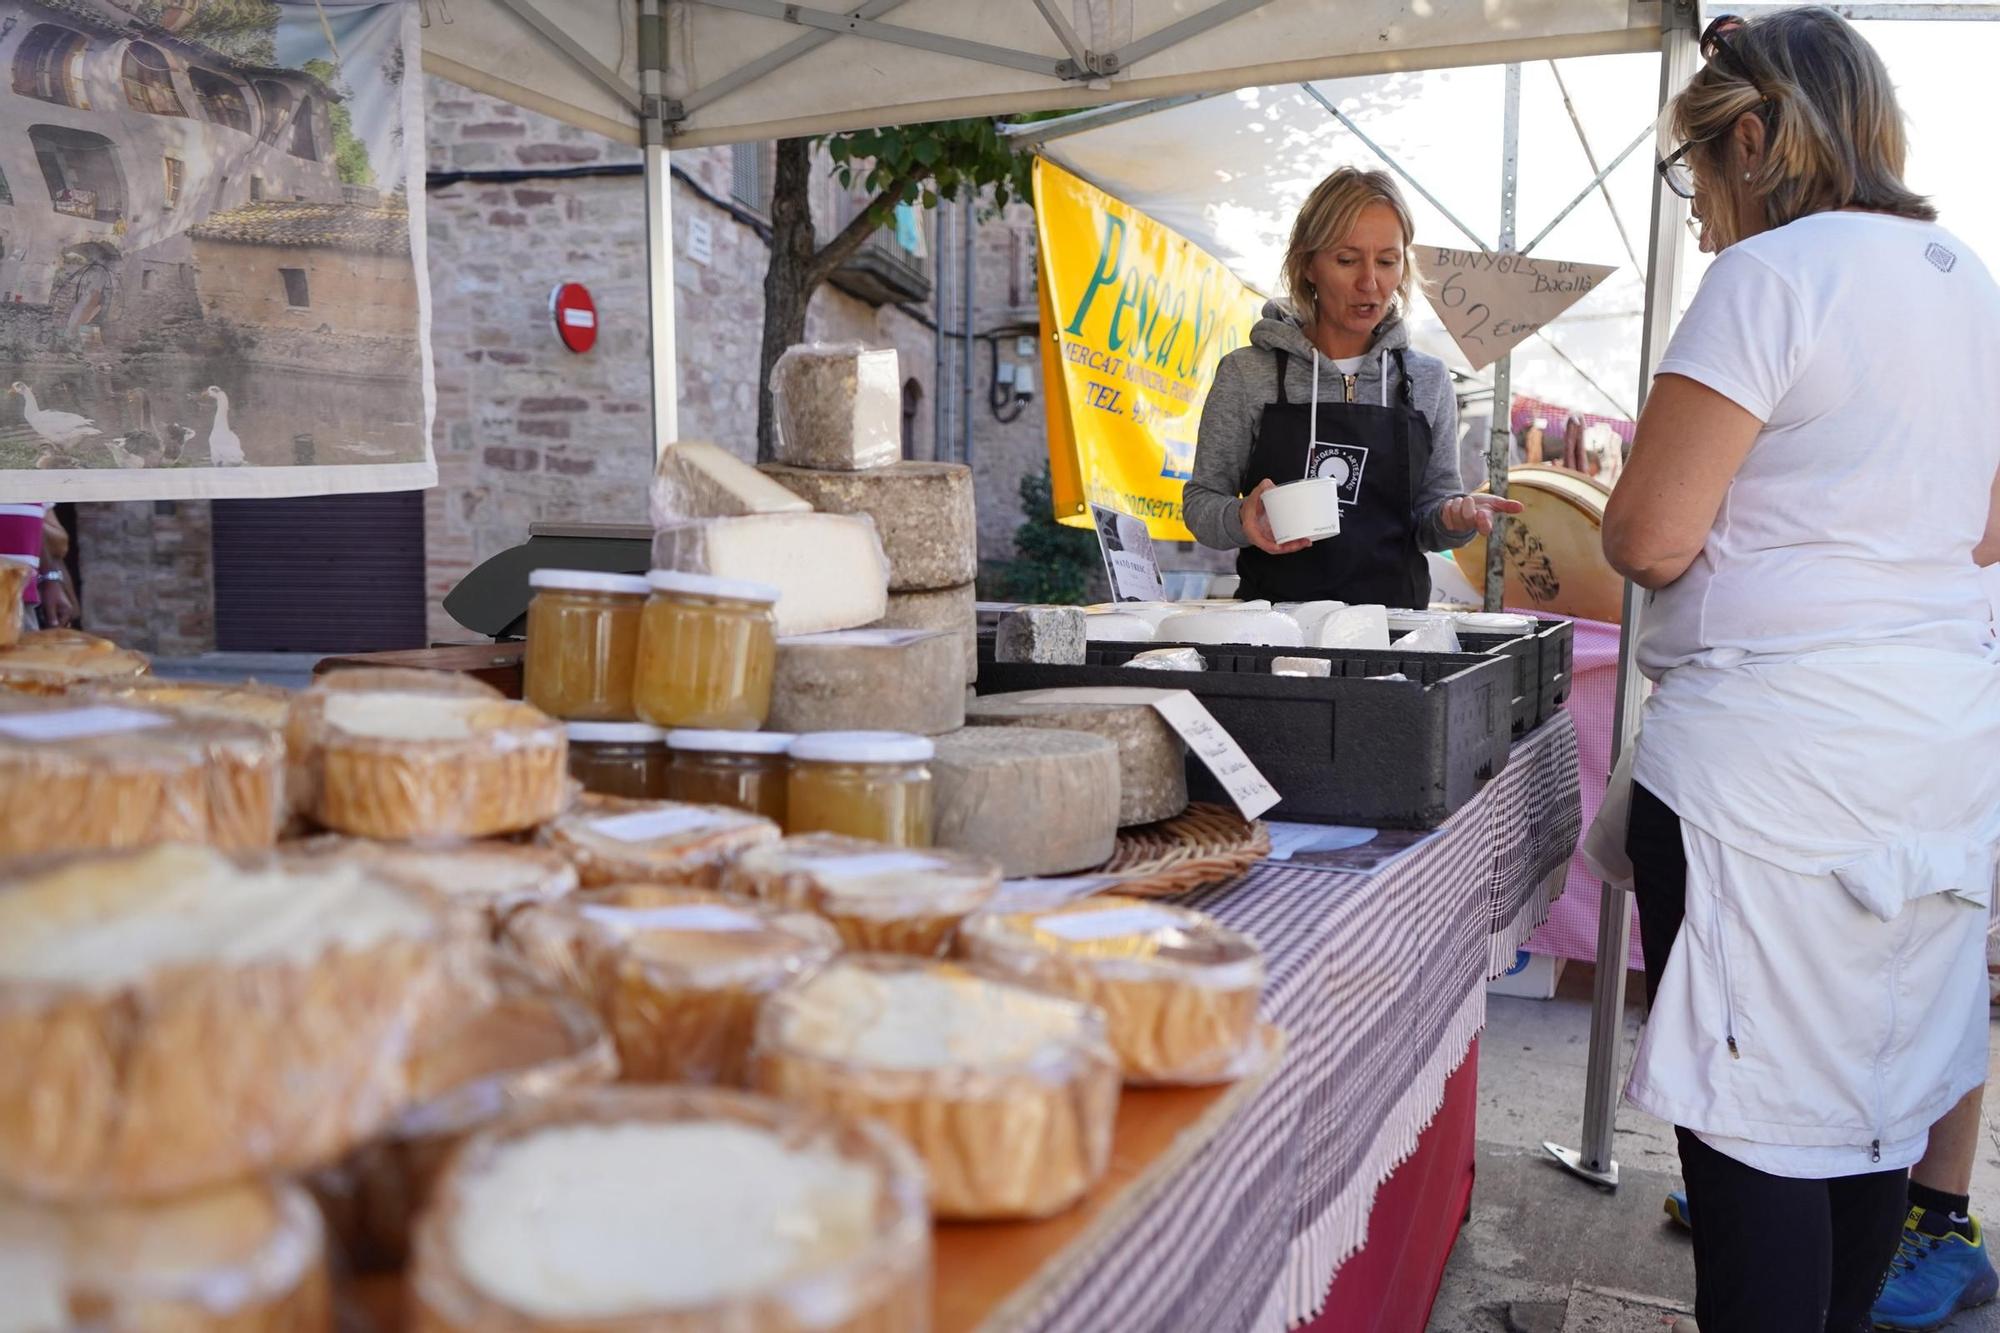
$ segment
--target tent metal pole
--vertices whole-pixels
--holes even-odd
[[[1482,252],[1490,252],[1492,248],[1395,159],[1372,139],[1349,117],[1310,83],[1300,83],[1300,88],[1357,138],[1392,170],[1429,202]]]
[[[1610,163],[1598,171],[1591,181],[1553,217],[1550,221],[1520,252],[1528,255],[1565,219],[1594,192],[1606,189],[1604,182],[1643,143],[1655,136],[1655,128],[1649,124]],[[1624,241],[1624,229],[1614,205],[1610,204],[1608,190],[1605,197],[1616,227]],[[1596,165],[1587,140],[1581,137],[1581,127],[1579,122],[1579,137],[1585,152]],[[1629,241],[1624,242],[1636,269],[1638,265],[1636,255],[1631,254]]]
[[[652,397],[653,445],[657,457],[665,445],[678,439],[675,301],[672,242],[672,178],[667,141],[664,92],[667,30],[661,0],[640,0],[638,56],[641,86],[643,178],[646,195],[647,285],[650,330],[650,374]]]
[[[1626,892],[1605,884],[1600,903],[1592,1023],[1586,1081],[1582,1146],[1575,1151],[1547,1141],[1543,1146],[1559,1164],[1581,1178],[1608,1189],[1616,1189],[1620,1172],[1612,1151],[1618,1095],[1614,1084],[1623,1064],[1623,1015],[1632,904]],[[1643,319],[1639,395],[1641,409],[1673,322],[1681,268],[1685,204],[1656,177],[1653,183],[1645,312]],[[1643,611],[1644,593],[1629,582],[1624,592],[1612,764],[1636,736],[1644,691],[1634,653]],[[1672,0],[1663,7],[1659,102],[1662,108],[1693,74],[1697,57],[1692,0]]]
[[[1512,250],[1515,243],[1518,192],[1521,65],[1513,63],[1506,66],[1503,117],[1503,139],[1501,217],[1498,249],[1502,254]],[[1511,439],[1511,353],[1500,358],[1494,367],[1492,413],[1488,447],[1488,488],[1493,495],[1503,497],[1507,495],[1507,476]],[[1505,536],[1506,516],[1494,515],[1494,527],[1488,539],[1483,604],[1488,613],[1504,609]]]

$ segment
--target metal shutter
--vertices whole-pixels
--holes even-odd
[[[426,646],[423,492],[413,491],[268,500],[220,500],[212,503],[216,641],[219,651],[355,653]]]

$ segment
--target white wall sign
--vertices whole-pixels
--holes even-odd
[[[1520,254],[1419,246],[1416,253],[1430,304],[1474,370],[1484,369],[1596,289],[1615,270],[1615,266],[1528,257]]]

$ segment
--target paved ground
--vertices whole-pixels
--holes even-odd
[[[1471,1217],[1452,1255],[1429,1327],[1432,1333],[1659,1333],[1692,1302],[1692,1267],[1687,1236],[1667,1222],[1660,1207],[1666,1190],[1679,1187],[1678,1164],[1669,1128],[1628,1106],[1621,1106],[1615,1140],[1622,1187],[1610,1194],[1578,1181],[1547,1161],[1539,1145],[1547,1138],[1575,1146],[1580,1133],[1588,1039],[1591,969],[1573,964],[1565,973],[1556,1000],[1541,1001],[1492,996],[1481,1051],[1477,1173]],[[1989,1102],[1984,1149],[1974,1171],[1974,1206],[1981,1214],[2000,1221],[2000,1116]],[[1948,1326],[1954,1333],[2000,1333],[2000,1304],[1962,1315]],[[1628,1061],[1638,1026],[1638,1009],[1627,1008],[1625,1055]],[[1637,976],[1628,991],[1637,998]]]

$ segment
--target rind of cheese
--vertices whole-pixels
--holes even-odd
[[[1009,877],[1065,874],[1101,866],[1115,851],[1121,801],[1118,747],[1108,740],[1076,731],[1009,727],[972,727],[937,738],[932,770],[933,844],[997,859]]]
[[[889,594],[885,616],[865,628],[938,630],[953,633],[960,638],[965,656],[965,683],[972,684],[977,680],[978,652],[978,624],[975,585],[968,583],[955,588]]]
[[[1072,1003],[946,965],[904,970],[875,970],[836,963],[786,995],[784,1009],[769,1030],[774,1045],[819,1058],[890,1070],[1010,1069],[1061,1062],[1090,1031],[1085,1009]]]
[[[779,636],[859,627],[880,619],[887,611],[889,566],[873,522],[864,515],[778,513],[702,520],[660,527],[652,551],[654,568],[767,584],[781,589],[774,616]]]
[[[651,491],[651,514],[654,527],[695,519],[765,513],[811,511],[812,505],[720,446],[701,441],[678,441],[661,448]]]
[[[319,674],[307,691],[314,694],[350,692],[385,692],[464,696],[497,700],[504,697],[498,689],[465,672],[407,667],[343,667]]]
[[[896,731],[935,736],[964,726],[965,702],[962,643],[950,634],[915,630],[856,630],[778,639],[768,729],[794,733],[826,731]]]
[[[1187,809],[1186,746],[1154,706],[1174,692],[1140,686],[1059,688],[985,695],[967,703],[967,727],[1020,727],[1071,730],[1103,737],[1117,746],[1120,790],[1118,824],[1123,827],[1173,818]]]
[[[28,692],[59,692],[76,682],[142,676],[150,670],[149,660],[142,654],[119,648],[114,642],[78,631],[61,629],[22,632],[14,646],[0,650],[0,684],[10,683]]]
[[[771,375],[776,425],[774,448],[779,461],[805,468],[848,471],[890,466],[901,458],[901,385],[898,356],[894,349],[864,350],[857,347],[795,345],[779,356]]]
[[[891,593],[952,588],[973,582],[978,572],[977,527],[971,469],[962,463],[900,461],[863,471],[840,472],[771,464],[760,465],[760,472],[823,513],[864,514],[873,519],[889,563]]]
[[[497,919],[523,904],[561,899],[579,887],[578,873],[568,860],[550,849],[499,842],[476,842],[440,847],[385,843],[328,835],[280,847],[287,856],[352,860],[387,878],[414,884],[440,897],[482,904]]]
[[[947,951],[960,921],[990,902],[1001,884],[1001,867],[993,860],[940,849],[907,849],[821,832],[795,836],[745,852],[724,871],[721,887],[724,894],[817,913],[831,921],[850,950],[938,957]]]
[[[540,831],[540,842],[568,859],[576,868],[583,887],[645,883],[693,887],[713,887],[727,862],[749,848],[778,840],[782,832],[774,821],[732,807],[629,799],[588,794]]]

